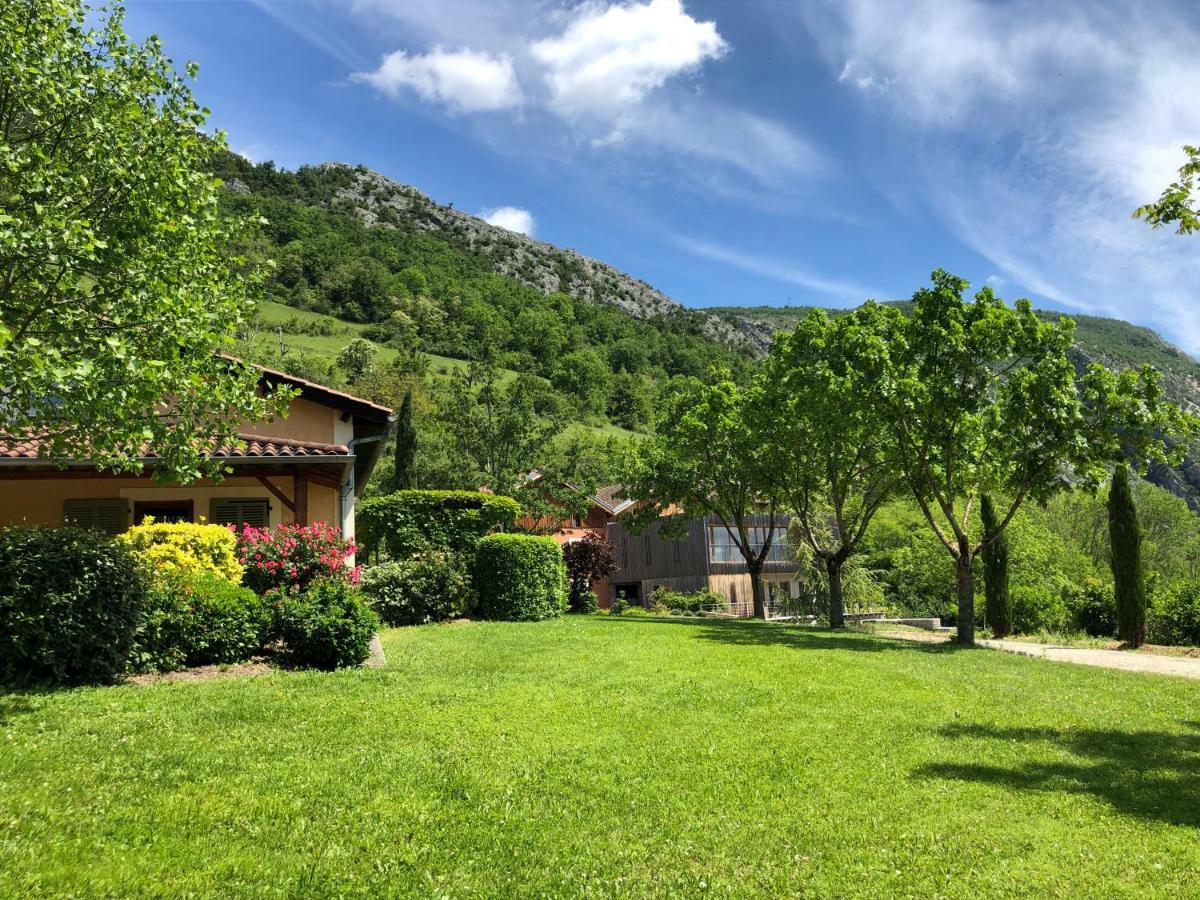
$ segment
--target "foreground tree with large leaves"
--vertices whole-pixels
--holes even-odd
[[[1167,461],[1183,449],[1168,450],[1167,438],[1192,435],[1195,421],[1164,400],[1157,372],[1150,367],[1116,374],[1094,363],[1080,376],[1067,355],[1073,343],[1074,322],[1064,317],[1053,323],[1039,321],[1027,299],[1008,306],[986,286],[970,301],[963,299],[968,283],[939,269],[932,275],[933,286],[914,293],[912,314],[893,337],[886,374],[876,383],[875,394],[895,439],[901,473],[929,525],[956,563],[958,641],[973,644],[975,623],[973,561],[999,539],[1025,501],[1043,502],[1078,483],[1095,488],[1119,458]],[[972,524],[972,512],[983,493],[999,501],[990,523],[977,530]]]
[[[138,45],[124,33],[120,8],[111,10],[93,27],[93,14],[76,0],[8,0],[0,6],[0,373],[0,434],[39,437],[46,456],[94,459],[104,469],[137,471],[147,444],[156,453],[155,477],[188,480],[220,471],[205,453],[215,444],[233,443],[240,424],[279,412],[286,397],[259,395],[257,374],[249,367],[219,356],[252,313],[260,281],[236,251],[254,222],[224,218],[218,207],[219,182],[209,174],[211,155],[225,144],[201,133],[206,117],[154,37]]]
[[[767,443],[770,476],[791,517],[791,532],[805,542],[819,565],[829,600],[829,625],[836,629],[844,626],[843,568],[858,548],[876,511],[900,486],[894,443],[884,412],[872,390],[886,370],[892,333],[903,326],[903,318],[896,309],[871,303],[834,319],[818,309],[812,312],[791,332],[777,336],[762,374],[762,392],[771,421]]]
[[[932,274],[933,286],[914,293],[912,314],[893,337],[887,372],[876,385],[875,394],[895,440],[901,472],[926,521],[956,563],[957,641],[968,646],[974,642],[975,624],[973,562],[980,553],[998,539],[1025,500],[1043,501],[1069,486],[1063,471],[1078,461],[1088,461],[1089,430],[1082,411],[1074,367],[1066,354],[1072,345],[1074,322],[1064,318],[1055,323],[1040,322],[1025,299],[1009,307],[986,286],[970,302],[963,299],[969,283],[939,269]],[[980,532],[971,524],[976,505],[984,492],[1005,498],[993,527]]]
[[[1200,205],[1193,195],[1196,188],[1196,180],[1200,173],[1200,146],[1184,145],[1183,150],[1187,160],[1179,169],[1178,179],[1164,190],[1157,201],[1141,206],[1133,212],[1134,218],[1144,219],[1156,229],[1167,225],[1175,225],[1177,234],[1185,235],[1200,231]]]
[[[726,372],[714,372],[710,380],[685,379],[665,397],[666,408],[655,437],[641,443],[632,455],[625,478],[625,495],[644,501],[642,505],[620,517],[635,533],[658,522],[665,537],[675,535],[687,520],[712,517],[720,522],[745,562],[751,583],[754,616],[764,618],[766,614],[766,594],[761,576],[782,520],[778,492],[769,475],[770,451],[766,448],[771,415],[759,391],[740,388]]]

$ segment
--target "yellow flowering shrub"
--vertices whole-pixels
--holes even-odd
[[[237,538],[227,526],[198,523],[157,523],[148,517],[143,523],[128,530],[122,536],[136,554],[156,574],[193,573],[210,573],[236,584],[241,583],[244,571],[237,555]]]

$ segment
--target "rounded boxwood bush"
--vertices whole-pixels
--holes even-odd
[[[274,595],[276,608],[275,635],[284,645],[284,659],[291,665],[302,668],[333,669],[360,665],[368,656],[370,641],[378,627],[378,618],[365,602],[359,590],[340,579],[325,579],[313,583],[303,591],[288,593],[282,591]]]
[[[125,671],[129,650],[146,602],[147,583],[140,564],[127,545],[94,531],[71,528],[12,528],[0,529],[0,679],[9,682],[101,682],[114,680]]]
[[[477,545],[475,575],[481,617],[515,621],[544,619],[559,616],[565,611],[567,603],[567,577],[561,548],[552,538],[515,534],[498,534],[482,538]]]
[[[130,657],[131,667],[138,671],[168,671],[184,667],[239,662],[248,659],[262,648],[272,620],[271,608],[264,600],[250,589],[236,585],[217,575],[202,572],[161,577],[151,588],[145,612],[136,634]]]
[[[458,556],[442,553],[429,553],[412,559],[390,562],[363,569],[360,578],[360,587],[371,605],[385,623],[397,626],[412,625],[443,621],[463,616],[470,606],[473,593],[469,571]]]

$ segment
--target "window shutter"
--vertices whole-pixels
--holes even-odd
[[[119,534],[127,529],[129,524],[129,508],[128,501],[124,499],[90,499],[88,500],[68,500],[64,502],[63,521],[67,525],[98,530],[111,535]]]
[[[263,498],[212,498],[210,502],[210,513],[208,521],[213,524],[230,525],[239,525],[246,524],[257,527],[268,527],[270,523],[269,502]]]

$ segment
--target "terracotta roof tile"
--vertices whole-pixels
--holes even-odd
[[[245,443],[245,447],[223,446],[216,448],[212,455],[224,458],[309,458],[350,457],[350,449],[344,445],[301,441],[285,438],[242,433],[237,436]],[[24,460],[33,461],[45,458],[39,456],[40,438],[8,439],[0,436],[0,460]],[[144,459],[155,459],[155,454],[144,447],[140,455]]]

